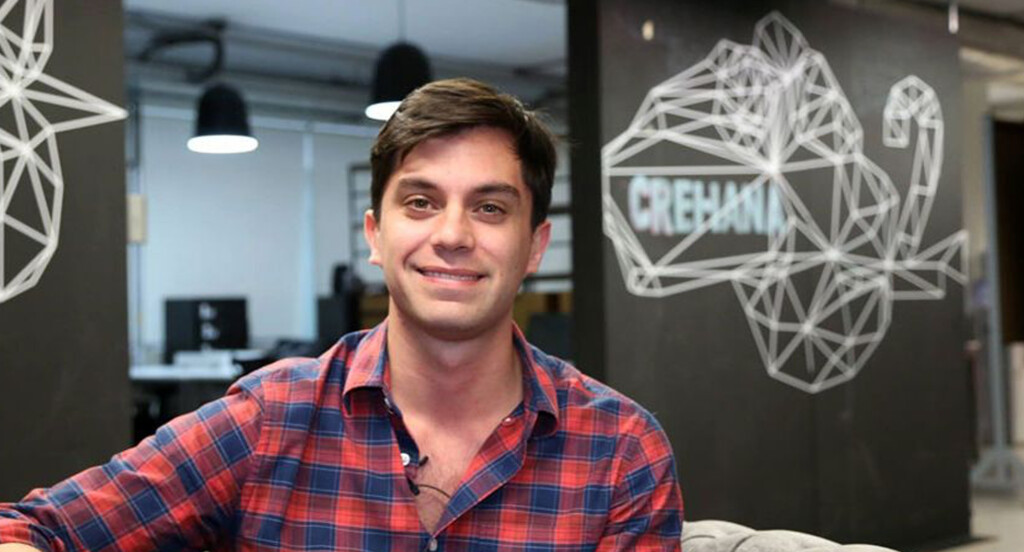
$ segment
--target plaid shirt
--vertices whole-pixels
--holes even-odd
[[[169,423],[151,437],[102,466],[89,469],[49,489],[34,490],[19,504],[0,504],[0,542],[22,542],[50,552],[92,551],[147,552],[181,550],[365,551],[632,550],[679,550],[682,503],[669,442],[653,416],[629,399],[527,344],[517,327],[513,339],[523,360],[524,400],[507,420],[499,425],[477,453],[433,533],[423,530],[408,477],[420,462],[417,448],[390,400],[384,324],[371,331],[349,334],[318,360],[286,360],[264,368],[236,382],[224,397]]]

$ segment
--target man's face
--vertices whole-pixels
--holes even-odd
[[[364,220],[364,232],[371,251],[370,262],[382,267],[389,292],[391,313],[433,335],[448,339],[462,339],[477,336],[510,318],[514,298],[525,275],[536,271],[549,241],[550,223],[546,221],[531,230],[532,194],[524,182],[511,137],[503,130],[481,126],[454,135],[424,141],[406,154],[385,185],[378,221],[368,210]]]

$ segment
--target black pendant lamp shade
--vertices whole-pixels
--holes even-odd
[[[258,146],[258,141],[253,137],[249,126],[246,106],[239,92],[232,87],[222,84],[217,84],[205,90],[198,103],[195,135],[187,142],[190,150],[203,153],[241,153],[255,150]]]
[[[396,109],[405,96],[417,88],[431,81],[432,77],[429,61],[423,51],[415,45],[404,42],[399,42],[387,48],[380,56],[377,61],[373,84],[371,104],[366,109],[366,115],[372,119],[387,120]]]

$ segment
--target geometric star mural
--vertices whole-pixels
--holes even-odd
[[[57,140],[58,133],[124,119],[126,111],[43,72],[53,49],[53,0],[4,0],[0,6],[0,164],[2,171],[0,178],[0,304],[36,286],[57,248],[60,234],[61,210],[65,184],[61,168]]]
[[[911,171],[902,196],[887,173],[864,154],[862,127],[824,55],[811,48],[800,31],[777,11],[757,22],[751,45],[722,40],[702,61],[651,89],[626,129],[602,148],[603,229],[613,245],[627,291],[637,296],[661,298],[721,284],[733,287],[768,376],[812,394],[854,379],[884,338],[891,323],[894,300],[943,299],[948,279],[965,284],[966,234],[963,230],[928,245],[923,239],[942,170],[944,126],[939,98],[929,84],[911,75],[891,86],[883,114],[883,145],[906,150]]]

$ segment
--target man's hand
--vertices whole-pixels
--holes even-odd
[[[8,543],[4,544],[0,544],[0,552],[42,552],[37,549],[31,546],[23,544],[17,543]]]

